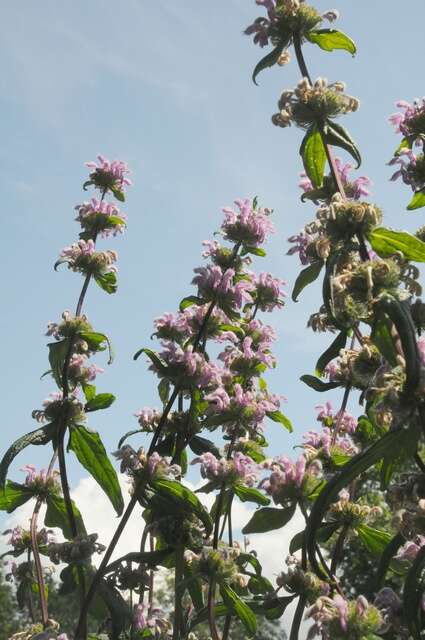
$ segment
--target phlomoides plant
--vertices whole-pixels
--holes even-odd
[[[0,465],[0,507],[10,513],[32,498],[34,506],[29,531],[17,526],[10,533],[10,554],[24,559],[10,568],[20,605],[29,609],[33,625],[17,637],[86,640],[88,611],[99,619],[99,632],[89,638],[197,640],[198,625],[207,622],[212,640],[231,639],[235,618],[243,624],[247,638],[255,637],[258,619],[276,620],[291,611],[290,640],[298,640],[303,619],[308,622],[308,638],[365,640],[422,638],[425,627],[425,463],[422,457],[425,416],[425,339],[420,338],[425,322],[417,262],[425,262],[425,234],[422,228],[414,235],[382,227],[383,212],[367,199],[369,178],[349,176],[354,167],[335,156],[335,147],[361,165],[360,151],[338,118],[359,109],[359,100],[347,94],[344,83],[310,76],[303,50],[310,43],[330,52],[339,49],[355,55],[357,46],[346,34],[322,24],[338,19],[336,10],[322,14],[302,0],[256,0],[266,12],[245,30],[262,47],[273,47],[254,69],[254,83],[265,68],[288,65],[293,51],[302,77],[295,88],[282,91],[272,123],[281,129],[293,125],[302,129],[302,200],[316,206],[315,218],[290,239],[289,254],[298,254],[303,267],[293,287],[292,298],[295,303],[305,287],[322,277],[322,305],[307,321],[311,330],[330,334],[330,345],[317,361],[314,375],[303,375],[301,381],[319,393],[341,388],[341,406],[335,411],[328,400],[318,407],[319,430],[306,433],[297,459],[266,456],[267,432],[273,421],[291,432],[291,422],[280,410],[280,397],[269,389],[265,374],[277,364],[271,348],[277,334],[261,317],[284,307],[284,282],[266,271],[255,273],[252,262],[265,257],[264,243],[274,230],[271,211],[252,199],[240,199],[225,209],[218,240],[204,242],[205,265],[194,269],[194,293],[182,299],[177,313],[167,313],[153,322],[158,348],[140,348],[133,358],[145,360],[158,380],[158,408],[145,407],[136,413],[137,425],[121,437],[114,456],[130,483],[130,497],[125,506],[117,475],[98,434],[87,428],[87,414],[111,405],[115,396],[97,391],[93,381],[101,369],[87,360],[99,351],[112,351],[107,336],[94,330],[82,310],[91,279],[109,294],[116,290],[116,252],[97,248],[97,238],[115,235],[126,227],[125,217],[107,196],[123,201],[128,171],[125,163],[99,158],[98,164],[89,163],[90,175],[83,188],[94,187],[101,195],[76,207],[81,233],[78,241],[62,251],[59,261],[84,276],[75,314],[65,310],[60,321],[48,325],[50,374],[59,389],[32,415],[41,426],[17,440],[7,451]],[[425,101],[399,102],[401,111],[389,119],[403,137],[390,163],[398,166],[396,174],[415,192],[407,208],[412,211],[425,205]],[[121,520],[106,548],[95,532],[87,532],[77,505],[70,499],[64,443],[105,492]],[[257,506],[242,534],[280,532],[300,512],[306,525],[290,542],[285,568],[276,563],[277,580],[269,580],[246,540],[236,542],[231,510],[237,500]],[[80,614],[74,629],[59,629],[49,615],[41,555],[62,566],[60,590],[67,597],[80,598]],[[352,597],[342,574],[343,559],[354,542],[369,559],[368,592]],[[8,466],[30,444],[53,448],[47,472],[27,464],[24,484],[7,480]],[[144,517],[139,536],[125,556],[111,560],[115,547],[135,509]],[[165,571],[174,575],[173,607],[160,611],[156,597]],[[195,492],[185,479],[189,465],[198,465],[203,482]],[[363,412],[357,418],[347,411],[349,399],[356,394]],[[64,541],[54,539],[50,527],[60,527]],[[207,509],[201,494],[213,494],[212,508]],[[38,523],[41,506],[46,506],[43,529]]]

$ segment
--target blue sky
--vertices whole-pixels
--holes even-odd
[[[74,308],[83,281],[64,267],[56,274],[52,268],[61,248],[73,242],[78,232],[73,206],[88,197],[80,188],[87,175],[83,163],[99,154],[128,161],[134,182],[124,209],[130,219],[127,233],[104,244],[119,251],[119,292],[110,297],[91,285],[85,310],[95,327],[111,336],[117,359],[99,380],[98,390],[115,392],[118,401],[109,410],[92,415],[89,425],[101,432],[108,450],[113,451],[121,434],[136,425],[132,413],[146,404],[157,406],[156,382],[141,359],[135,364],[131,355],[141,346],[150,346],[153,317],[175,310],[181,298],[191,293],[192,268],[201,264],[201,243],[220,225],[220,209],[238,197],[258,195],[261,204],[275,208],[274,219],[278,232],[269,245],[267,258],[256,261],[255,269],[270,271],[288,281],[290,290],[299,270],[297,258],[286,257],[287,239],[314,216],[314,206],[300,204],[298,187],[300,131],[275,129],[269,120],[282,89],[294,86],[299,76],[295,63],[263,72],[256,88],[249,79],[255,63],[264,53],[241,32],[261,11],[251,0],[230,0],[205,3],[192,0],[127,0],[121,3],[75,0],[71,3],[21,1],[2,6],[4,31],[0,46],[3,68],[0,77],[2,196],[4,214],[2,343],[3,347],[3,409],[2,450],[18,436],[35,427],[30,414],[54,388],[50,380],[39,378],[48,367],[45,332],[46,321],[57,319],[65,308]],[[398,142],[386,120],[398,98],[411,99],[421,93],[423,24],[425,16],[424,0],[411,0],[402,10],[396,1],[340,2],[316,2],[320,9],[338,8],[343,16],[337,25],[357,41],[359,52],[355,59],[345,52],[326,53],[306,44],[306,56],[312,75],[347,81],[347,92],[361,99],[361,111],[343,119],[365,156],[361,172],[374,180],[373,200],[383,208],[388,226],[413,229],[421,224],[421,213],[409,214],[404,209],[410,197],[407,188],[387,182],[391,169],[385,165]],[[304,387],[297,378],[313,371],[315,361],[331,339],[316,336],[304,328],[308,317],[319,305],[319,288],[312,286],[297,305],[290,301],[284,310],[266,318],[277,327],[279,367],[270,376],[271,389],[289,398],[284,410],[294,423],[295,433],[289,437],[278,425],[270,424],[268,435],[274,453],[289,452],[315,423],[314,406],[325,399]],[[21,479],[17,468],[30,461],[42,466],[48,462],[48,451],[36,448],[26,451],[13,467],[12,477]],[[70,475],[74,485],[83,474],[71,458]]]

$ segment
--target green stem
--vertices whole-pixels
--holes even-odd
[[[299,636],[299,631],[302,620],[303,613],[306,605],[306,599],[305,595],[300,595],[297,606],[294,616],[293,621],[291,628],[290,636],[289,640],[298,640]]]

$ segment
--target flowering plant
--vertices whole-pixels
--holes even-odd
[[[129,482],[129,497],[125,503],[116,472],[98,434],[86,426],[90,412],[107,408],[115,399],[111,393],[98,393],[94,382],[103,370],[89,359],[111,348],[108,336],[93,329],[82,309],[91,280],[108,294],[117,291],[117,252],[98,248],[98,241],[124,232],[127,218],[107,196],[124,203],[129,171],[126,163],[98,157],[83,188],[95,187],[101,195],[76,206],[81,231],[77,240],[61,251],[58,263],[84,276],[75,314],[65,310],[60,321],[48,323],[49,374],[58,387],[32,415],[40,426],[16,440],[0,462],[0,508],[10,513],[31,499],[35,500],[29,532],[19,526],[8,532],[11,556],[27,555],[25,562],[12,564],[9,578],[16,582],[19,602],[30,610],[33,626],[21,637],[87,640],[88,611],[99,618],[98,638],[196,640],[200,623],[207,621],[212,640],[228,640],[236,617],[244,625],[246,638],[256,637],[257,619],[279,620],[294,602],[289,640],[299,640],[302,620],[312,621],[307,638],[367,640],[422,638],[425,627],[425,463],[422,457],[424,420],[425,342],[419,337],[425,326],[425,310],[416,262],[425,262],[424,229],[414,235],[385,228],[380,207],[368,201],[370,181],[366,176],[348,177],[354,167],[335,157],[333,147],[349,154],[359,168],[362,157],[349,132],[337,122],[339,117],[358,110],[360,101],[346,93],[344,83],[310,78],[302,46],[309,42],[328,52],[339,49],[355,54],[356,44],[342,32],[321,26],[338,18],[336,10],[321,14],[304,0],[256,0],[267,12],[245,29],[257,45],[274,47],[254,69],[253,80],[266,68],[288,63],[292,45],[301,75],[297,88],[283,91],[271,122],[283,129],[293,124],[301,129],[302,199],[318,207],[313,220],[290,239],[289,255],[298,254],[303,268],[293,286],[292,301],[322,275],[322,304],[308,321],[308,328],[331,335],[331,344],[317,360],[314,375],[306,374],[300,380],[318,393],[341,389],[342,401],[335,411],[330,401],[316,407],[320,431],[310,430],[304,436],[296,460],[284,455],[267,456],[267,435],[271,421],[292,432],[291,420],[281,411],[282,397],[268,387],[277,362],[272,350],[277,334],[260,314],[283,311],[286,282],[266,271],[254,272],[255,260],[267,257],[264,246],[274,229],[271,209],[259,206],[257,198],[237,199],[232,207],[225,207],[217,239],[203,241],[205,264],[194,269],[194,292],[181,300],[178,311],[165,313],[154,321],[155,348],[140,347],[133,359],[144,359],[158,381],[158,407],[144,407],[135,413],[136,425],[120,438],[114,457]],[[397,104],[404,111],[389,118],[403,139],[390,164],[400,165],[393,178],[401,177],[415,191],[409,210],[424,206],[424,157],[412,149],[425,145],[424,101]],[[69,435],[68,448],[106,494],[120,519],[110,541],[98,541],[97,532],[87,532],[77,505],[71,499],[64,442]],[[305,526],[290,542],[286,570],[277,564],[275,585],[265,576],[256,551],[248,552],[248,541],[237,542],[232,518],[237,501],[256,506],[241,532],[245,535],[281,530],[299,513]],[[49,616],[41,554],[61,565],[61,593],[80,597],[80,613],[74,629],[58,629]],[[30,445],[49,445],[54,450],[47,470],[38,471],[28,464],[23,484],[6,479],[11,461]],[[344,559],[357,544],[368,559],[367,585],[346,584]],[[112,560],[116,546],[133,512],[141,512],[140,534],[127,554]],[[161,569],[174,575],[173,611],[157,606]],[[195,492],[185,477],[192,465],[200,471],[201,484]],[[357,418],[348,410],[350,398],[356,393],[363,411]],[[49,527],[60,528],[65,540],[53,539]],[[40,605],[40,628],[32,599],[36,592]],[[46,506],[43,529],[37,528],[42,505]],[[212,505],[207,509],[202,494],[212,494]],[[91,559],[102,556],[98,568]]]

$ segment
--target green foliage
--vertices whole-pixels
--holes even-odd
[[[353,55],[355,54],[357,50],[354,41],[342,32],[332,29],[321,29],[308,32],[306,35],[307,40],[314,44],[316,44],[322,49],[329,52],[338,49],[346,50]]]
[[[286,525],[292,518],[295,512],[296,507],[296,503],[294,503],[289,506],[284,508],[278,508],[266,507],[256,511],[248,523],[242,530],[243,534],[258,533],[263,533],[277,529],[279,529]]]
[[[324,264],[323,261],[316,261],[311,264],[302,270],[298,276],[295,283],[292,294],[292,299],[294,302],[298,302],[298,297],[305,287],[315,281],[318,277]]]
[[[69,540],[73,538],[72,531],[69,522],[64,499],[60,496],[56,495],[49,495],[46,500],[47,508],[44,522],[47,527],[60,527],[65,538]],[[77,527],[78,534],[86,534],[86,532],[82,517],[78,509],[73,501],[71,501],[73,512]]]
[[[425,243],[416,237],[404,231],[395,231],[382,227],[374,230],[369,234],[368,238],[374,251],[382,257],[389,257],[397,252],[401,252],[406,260],[410,260],[416,262],[425,262]]]
[[[117,475],[110,461],[100,437],[98,433],[90,431],[84,426],[80,425],[72,428],[70,434],[69,449],[73,451],[80,463],[90,474],[96,481],[104,491],[110,500],[118,516],[122,513],[124,505],[123,499]],[[113,395],[111,394],[100,394],[103,395]]]
[[[49,424],[32,431],[17,439],[7,450],[0,463],[0,493],[5,484],[8,470],[8,468],[16,456],[29,445],[44,445],[52,440],[57,426],[53,424]]]
[[[317,125],[313,124],[307,132],[302,142],[300,149],[300,153],[306,173],[315,188],[320,188],[323,183],[324,172],[326,160],[326,153],[322,135]]]

